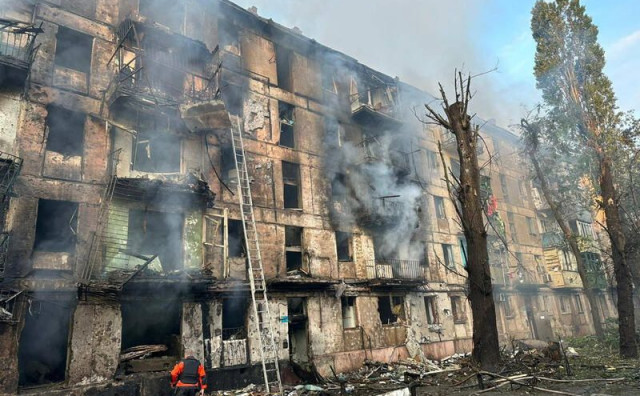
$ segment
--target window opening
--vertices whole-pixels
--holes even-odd
[[[139,210],[129,210],[128,238],[127,245],[129,250],[136,254],[148,256],[157,255],[164,272],[168,272],[182,268],[183,264],[183,250],[182,237],[184,222],[184,215],[180,213],[174,213]]]
[[[461,296],[451,296],[452,313],[454,318],[454,323],[462,323],[466,322],[466,312],[464,302]]]
[[[91,65],[92,50],[93,38],[86,34],[61,26],[59,26],[56,38],[55,64],[67,68],[88,74],[90,73]]]
[[[75,252],[76,246],[78,204],[74,202],[39,199],[36,226],[36,232],[33,251],[52,252],[66,252],[71,253]]]
[[[352,234],[350,233],[337,231],[335,234],[336,240],[338,261],[346,261],[348,262],[353,260],[352,245]]]
[[[300,168],[299,164],[282,161],[282,167],[284,190],[284,208],[300,208]]]
[[[280,139],[279,144],[284,147],[295,148],[295,144],[294,125],[295,121],[294,114],[294,106],[290,104],[283,102],[278,102],[279,113],[280,127]]]
[[[287,271],[291,271],[300,270],[302,266],[302,228],[300,227],[285,226],[285,247],[286,265]]]
[[[47,135],[46,150],[59,153],[66,157],[77,156],[81,156],[83,153],[85,114],[69,110],[56,106],[47,106],[48,114],[46,118]]]
[[[133,170],[152,173],[179,173],[181,162],[181,139],[176,135],[168,133],[160,133],[156,131],[141,131],[134,140],[134,148]]]
[[[383,325],[396,324],[405,319],[404,306],[404,298],[396,296],[385,296],[378,298],[378,308],[380,319]]]
[[[247,338],[246,323],[246,318],[249,301],[247,298],[228,298],[223,299],[222,322],[222,336],[223,340],[239,340]]]
[[[279,87],[287,91],[292,91],[292,84],[291,63],[293,51],[289,49],[276,44],[275,48],[276,64],[278,84]]]
[[[355,297],[341,297],[342,312],[343,328],[345,329],[354,328],[357,326],[355,306]]]
[[[444,197],[434,196],[434,199],[436,211],[436,215],[438,219],[446,219],[446,214],[445,210]]]
[[[427,324],[431,324],[430,325],[439,323],[436,296],[429,296],[424,298],[425,307],[427,319]]]
[[[33,386],[64,381],[66,376],[67,354],[69,339],[69,327],[72,311],[71,307],[62,302],[53,301],[49,302],[37,300],[31,300],[25,316],[24,327],[21,333],[18,348],[18,362],[19,386]]]

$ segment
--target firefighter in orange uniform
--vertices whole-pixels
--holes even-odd
[[[177,363],[171,372],[171,384],[172,388],[175,388],[175,396],[189,396],[204,395],[204,392],[207,387],[207,383],[206,374],[203,365],[195,358],[191,352],[187,352],[184,359]]]

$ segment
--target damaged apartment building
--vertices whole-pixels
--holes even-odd
[[[365,360],[393,361],[409,357],[435,359],[471,350],[471,320],[465,285],[466,246],[443,178],[445,167],[456,173],[455,146],[448,132],[424,125],[412,113],[434,98],[276,23],[226,1],[82,0],[18,0],[0,5],[0,187],[2,202],[0,339],[2,343],[0,393],[66,391],[70,388],[117,386],[132,394],[161,394],[168,391],[167,372],[185,351],[192,351],[208,368],[215,389],[263,382],[264,360],[278,360],[281,381],[358,369]],[[517,137],[489,122],[483,128],[486,144],[480,155],[484,162],[492,152],[495,160],[483,170],[483,196],[491,222],[490,253],[500,336],[505,342],[512,337],[549,339],[593,331],[579,282],[566,281],[573,268],[548,261],[564,257],[540,223],[525,165],[519,162]],[[601,301],[603,317],[615,315],[604,281]],[[594,274],[602,269],[598,257],[592,257]],[[442,141],[444,165],[436,147]]]

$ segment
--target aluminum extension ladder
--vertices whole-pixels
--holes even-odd
[[[251,194],[250,179],[248,174],[240,119],[234,116],[231,121],[232,125],[231,130],[232,144],[238,181],[238,193],[247,253],[248,273],[251,292],[254,322],[260,335],[258,339],[265,385],[267,392],[282,394],[282,385],[278,363],[278,351],[274,335],[261,256]]]

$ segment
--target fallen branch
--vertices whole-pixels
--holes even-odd
[[[536,390],[549,393],[562,395],[573,396],[578,396],[577,394],[549,389],[536,386],[524,383],[519,381],[526,379],[531,379],[535,377],[526,377],[522,378],[518,381],[498,374],[485,371],[481,371],[477,374],[492,376],[503,379],[507,381],[500,385],[501,386],[510,383],[517,385],[524,386]],[[496,390],[499,386],[494,387],[486,390]]]

